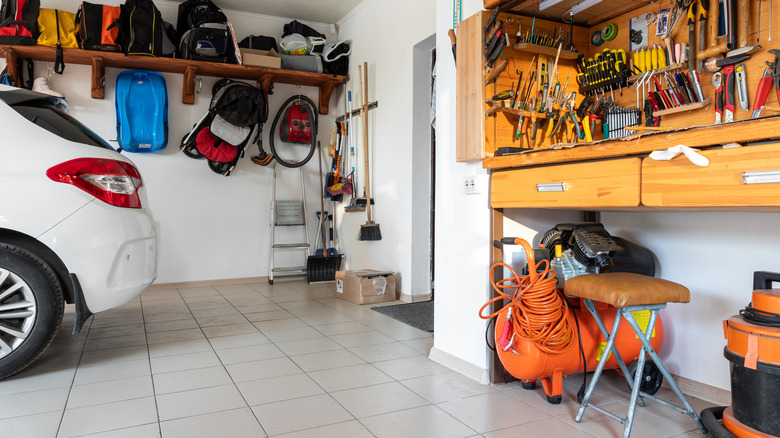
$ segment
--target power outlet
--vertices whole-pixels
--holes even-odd
[[[463,181],[464,193],[468,195],[471,194],[479,194],[479,190],[477,186],[477,180],[476,176],[468,176],[464,177]]]

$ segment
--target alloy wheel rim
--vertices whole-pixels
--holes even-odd
[[[28,283],[16,274],[4,268],[0,268],[0,360],[21,346],[31,332],[37,313],[37,308],[34,294]]]

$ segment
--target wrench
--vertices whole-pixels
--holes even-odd
[[[715,124],[719,124],[722,123],[722,115],[724,103],[723,102],[723,94],[722,73],[718,72],[713,74],[712,81],[713,86],[716,88],[715,95]]]

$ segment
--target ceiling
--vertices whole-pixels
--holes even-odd
[[[592,5],[573,16],[574,22],[578,24],[586,24],[590,26],[604,22],[612,18],[642,7],[650,3],[650,1],[624,0],[603,0],[599,2],[591,2]],[[540,17],[560,21],[564,18],[567,22],[569,18],[568,11],[576,5],[586,3],[582,0],[561,0],[557,2],[550,2],[555,4],[540,11],[541,0],[504,0],[500,6],[502,10],[511,10],[522,14]]]
[[[221,8],[231,10],[295,19],[304,22],[310,22],[327,24],[337,22],[357,6],[363,0],[321,0],[317,1],[305,0],[220,0],[218,3]]]

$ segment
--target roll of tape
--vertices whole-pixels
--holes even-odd
[[[595,32],[594,32],[591,38],[591,44],[595,46],[599,46],[603,44],[604,42],[601,31],[597,31]]]
[[[616,37],[618,28],[617,27],[614,23],[610,23],[605,26],[601,32],[602,32],[602,36],[605,41],[610,41],[612,40]]]

